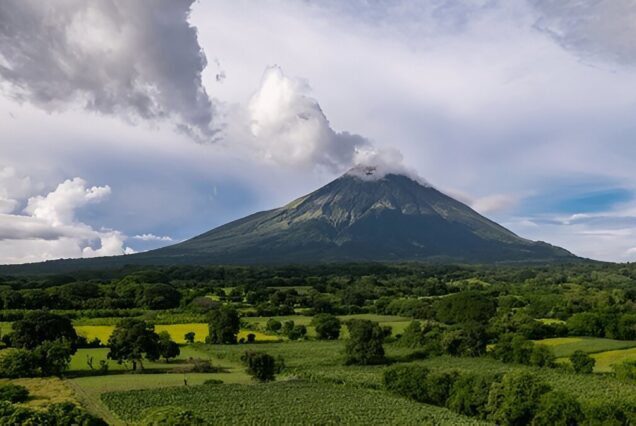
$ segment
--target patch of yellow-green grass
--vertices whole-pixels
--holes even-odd
[[[189,332],[195,332],[195,342],[204,342],[209,333],[208,330],[208,324],[204,323],[186,323],[184,324],[160,324],[155,326],[155,330],[158,334],[163,331],[167,331],[175,342],[182,344],[186,343],[184,335]],[[107,343],[110,336],[115,328],[115,326],[101,325],[81,325],[75,327],[78,334],[86,337],[89,341],[98,338],[103,344]],[[247,339],[247,334],[252,333],[256,335],[256,341],[275,341],[280,340],[280,336],[271,335],[258,331],[244,330],[240,330],[238,337],[239,339],[243,338]]]
[[[636,360],[636,348],[632,348],[628,349],[608,351],[594,354],[591,355],[596,361],[594,372],[613,372],[612,365],[619,364],[625,361],[632,361]]]
[[[11,332],[12,330],[12,323],[10,322],[0,322],[0,337]]]
[[[558,324],[565,324],[565,321],[557,319],[547,318],[536,319],[541,323],[549,325]]]
[[[0,385],[10,383],[26,387],[29,391],[29,400],[22,404],[32,408],[44,408],[51,404],[66,402],[78,403],[76,398],[72,389],[68,387],[64,381],[55,377],[49,377],[45,378],[29,378],[7,379],[0,379]]]
[[[591,354],[622,349],[626,349],[636,347],[636,341],[624,341],[611,339],[587,337],[564,337],[560,338],[553,338],[534,341],[538,344],[548,346],[552,349],[557,357],[567,357],[578,350]]]

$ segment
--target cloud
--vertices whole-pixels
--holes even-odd
[[[470,204],[473,209],[483,214],[496,213],[508,210],[515,206],[517,204],[518,200],[516,196],[501,194],[496,194],[476,199]]]
[[[117,255],[131,253],[132,249],[124,246],[125,236],[119,231],[102,229],[97,230],[88,225],[78,221],[76,217],[77,210],[91,203],[98,203],[106,199],[111,194],[110,186],[88,187],[82,178],[74,178],[63,182],[45,196],[34,196],[29,198],[23,214],[0,214],[0,260],[4,263],[17,263],[32,262],[63,257],[88,257]]]
[[[309,95],[310,89],[306,81],[287,77],[279,66],[273,66],[266,69],[259,88],[250,99],[247,109],[251,134],[255,139],[255,147],[266,160],[286,166],[307,167],[321,166],[333,171],[341,170],[352,165],[357,149],[369,146],[369,142],[361,136],[345,132],[338,132],[333,129],[317,101]]]
[[[187,22],[193,0],[138,0],[64,0],[53,2],[41,2],[37,0],[6,0],[0,10],[0,84],[11,96],[21,101],[26,101],[50,111],[66,110],[80,105],[89,110],[108,115],[116,115],[128,121],[133,117],[148,121],[169,120],[181,131],[200,141],[210,141],[215,133],[211,126],[214,109],[201,80],[201,74],[206,65],[206,59],[198,43],[196,29]]]
[[[630,0],[583,1],[577,0],[528,0],[540,14],[536,23],[536,27],[550,35],[553,39],[564,47],[586,58],[600,58],[621,64],[636,65],[636,3]]]
[[[147,234],[136,235],[131,238],[137,239],[143,241],[155,241],[166,242],[170,242],[174,241],[171,237],[167,236],[158,236],[151,233],[145,233]]]

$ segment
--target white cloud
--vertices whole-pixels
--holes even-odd
[[[4,78],[6,91],[17,100],[30,102],[49,111],[65,110],[78,106],[107,115],[116,115],[129,122],[133,118],[147,120],[172,120],[178,129],[199,140],[210,141],[214,133],[211,127],[213,106],[201,82],[201,73],[206,65],[206,59],[198,44],[196,29],[187,22],[192,1],[152,0],[64,0],[52,2],[41,2],[37,0],[6,0],[0,9],[0,83]]]
[[[88,187],[82,178],[73,178],[58,185],[56,189],[43,196],[36,196],[29,198],[23,214],[0,214],[0,263],[17,263],[32,262],[63,257],[89,257],[118,255],[133,252],[130,248],[124,246],[125,236],[120,232],[112,230],[97,230],[77,220],[75,212],[88,204],[101,202],[109,196],[111,192],[109,186],[97,187]]]
[[[331,128],[330,124],[317,101],[309,95],[310,89],[305,81],[288,77],[283,72],[280,67],[272,66],[265,71],[259,88],[251,98],[247,107],[251,134],[255,139],[255,148],[261,152],[264,158],[277,164],[299,167],[307,167],[322,166],[335,171],[341,170],[351,165],[357,149],[369,145],[368,141],[360,136],[346,132],[337,132]]]
[[[158,236],[151,233],[145,233],[147,234],[142,234],[133,236],[132,238],[137,239],[143,241],[153,241],[168,242],[172,242],[173,240],[171,237],[167,236]]]
[[[496,194],[476,199],[470,204],[473,209],[483,214],[498,213],[508,210],[515,206],[518,201],[517,197],[515,196],[503,194]]]

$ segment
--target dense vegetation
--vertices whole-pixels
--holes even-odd
[[[93,412],[109,420],[112,412],[129,422],[174,416],[176,421],[255,421],[263,415],[252,411],[269,403],[268,421],[274,423],[303,408],[325,422],[364,423],[383,410],[396,410],[380,416],[388,422],[490,422],[502,424],[631,424],[636,415],[636,265],[580,264],[539,267],[511,266],[486,267],[472,266],[352,264],[293,267],[197,267],[125,268],[117,271],[91,272],[54,276],[0,276],[0,329],[4,348],[0,350],[0,378],[60,376],[73,387],[82,384],[81,376],[104,377],[96,400],[80,401]],[[18,416],[24,391],[15,385],[0,388],[7,416]],[[124,370],[149,372],[122,388],[115,385],[115,377]],[[181,373],[181,380],[151,378],[158,372]],[[335,397],[310,407],[307,401],[327,392]],[[213,404],[219,410],[199,412],[194,409],[203,402]],[[165,399],[175,405],[167,412],[158,410]],[[281,395],[295,391],[293,404]],[[51,412],[76,412],[51,406]],[[163,382],[180,388],[159,388]]]

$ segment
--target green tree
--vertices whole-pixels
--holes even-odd
[[[501,382],[495,382],[491,387],[488,397],[487,411],[489,412],[489,419],[497,424],[514,425],[526,425],[530,423],[538,409],[541,396],[550,390],[548,386],[538,380],[533,374],[529,373],[510,372],[504,375]]]
[[[2,351],[0,358],[0,377],[12,378],[25,377],[34,377],[39,375],[39,371],[38,360],[32,351],[25,349],[7,349]]]
[[[465,291],[439,299],[435,304],[436,316],[439,321],[451,324],[474,322],[485,323],[495,314],[497,305],[494,298],[475,291]]]
[[[180,349],[178,344],[172,340],[171,335],[166,331],[162,331],[164,332],[159,333],[159,350],[160,356],[168,362],[171,358],[175,358],[180,355]]]
[[[341,325],[341,321],[334,315],[325,313],[317,315],[312,319],[312,324],[315,328],[318,339],[329,340],[337,340],[340,335]]]
[[[209,342],[213,344],[233,344],[237,343],[237,335],[240,329],[240,321],[238,312],[232,306],[221,306],[213,310],[208,314]]]
[[[192,344],[195,342],[195,332],[191,332],[193,331],[186,333],[185,332],[184,339],[187,343]]]
[[[532,422],[532,426],[575,426],[580,424],[584,419],[584,415],[581,406],[575,398],[570,395],[563,392],[551,391],[541,396],[538,408],[535,416]]]
[[[277,371],[276,359],[271,355],[261,352],[246,351],[241,358],[241,359],[247,367],[247,372],[258,381],[266,382],[275,380],[275,374]]]
[[[13,403],[17,403],[24,402],[28,399],[29,393],[28,389],[24,386],[8,383],[0,386],[0,401],[7,401]]]
[[[355,364],[363,365],[382,364],[386,362],[384,348],[383,349],[384,332],[378,323],[367,320],[356,319],[348,321],[347,325],[349,332],[349,338],[346,343],[345,350],[345,361],[346,365]]]
[[[592,373],[595,365],[595,359],[590,356],[586,353],[580,350],[576,350],[569,358],[569,359],[573,368],[576,373],[584,374],[588,374]]]
[[[33,349],[46,341],[65,340],[74,345],[77,339],[77,335],[70,319],[66,317],[54,314],[44,311],[37,311],[26,314],[23,319],[13,323],[13,330],[10,340],[12,346],[20,348]]]
[[[467,416],[485,418],[487,414],[486,408],[488,401],[488,396],[491,385],[497,380],[495,376],[471,374],[464,374],[457,379],[453,385],[447,404],[448,408],[454,411]]]
[[[612,367],[617,378],[621,380],[632,381],[636,381],[636,360],[628,360],[618,364],[614,364]]]
[[[57,340],[59,341],[46,341],[44,342],[33,350],[33,354],[39,365],[42,376],[61,375],[68,367],[70,363],[72,355],[74,351],[68,342]]]
[[[266,330],[273,332],[277,332],[281,330],[282,326],[281,322],[273,318],[271,318],[267,321],[266,326]]]
[[[546,367],[551,368],[555,366],[556,357],[553,352],[549,347],[544,345],[536,344],[533,348],[530,356],[529,363],[531,366]]]
[[[136,371],[138,363],[143,370],[143,357],[152,361],[159,359],[160,353],[159,337],[154,331],[154,327],[141,320],[129,318],[121,321],[116,327],[109,339],[108,344],[110,350],[106,357],[115,360],[120,364],[129,361],[132,363],[132,370]]]

